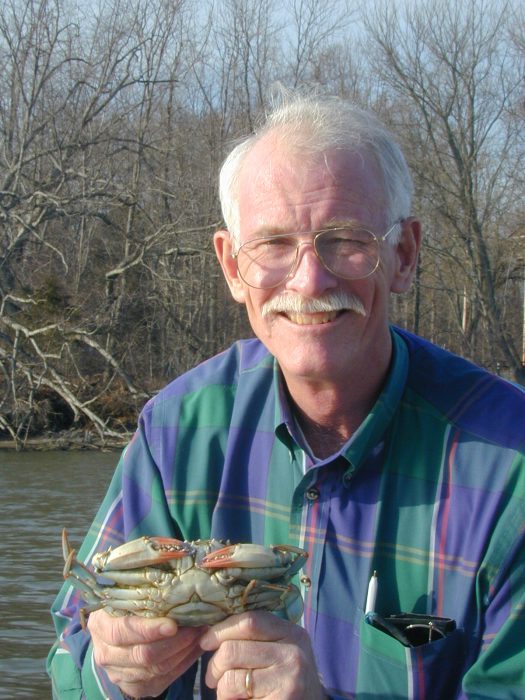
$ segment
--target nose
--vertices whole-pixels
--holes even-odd
[[[323,264],[317,255],[312,241],[303,241],[299,243],[297,250],[297,257],[294,266],[286,284],[286,288],[299,292],[304,296],[315,297],[321,295],[328,290],[336,287],[338,283],[337,277],[330,272]]]

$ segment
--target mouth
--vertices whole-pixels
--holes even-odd
[[[271,298],[264,303],[261,308],[261,313],[264,318],[270,317],[286,319],[291,323],[298,326],[320,326],[335,323],[343,314],[352,313],[366,317],[366,311],[363,303],[359,297],[348,292],[333,292],[316,298],[304,297],[298,294],[281,294]]]
[[[292,312],[280,314],[296,325],[323,325],[332,322],[345,312],[341,310],[339,311],[308,313],[296,313]]]

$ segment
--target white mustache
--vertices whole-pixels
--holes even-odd
[[[333,292],[325,295],[319,298],[306,298],[299,295],[283,294],[269,300],[263,304],[261,311],[263,317],[273,314],[284,313],[294,313],[298,314],[307,313],[322,313],[345,310],[352,311],[366,317],[366,312],[363,304],[358,297],[348,292]]]

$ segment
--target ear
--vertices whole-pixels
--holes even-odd
[[[219,229],[214,235],[214,243],[215,251],[231,293],[235,301],[241,303],[245,303],[245,291],[243,283],[238,274],[236,261],[232,255],[234,249],[229,231],[225,229]]]
[[[410,287],[415,274],[421,243],[421,226],[420,221],[413,217],[409,217],[401,222],[401,234],[397,243],[394,247],[395,265],[395,269],[390,290],[395,293],[403,293],[408,291]]]

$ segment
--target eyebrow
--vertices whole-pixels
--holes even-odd
[[[274,235],[279,235],[283,236],[304,233],[304,234],[321,232],[327,230],[342,228],[353,228],[358,227],[363,228],[367,228],[367,225],[355,219],[332,219],[324,223],[324,224],[321,228],[310,231],[306,231],[302,232],[298,231],[291,231],[287,228],[276,226],[261,227],[252,238],[265,238]]]

